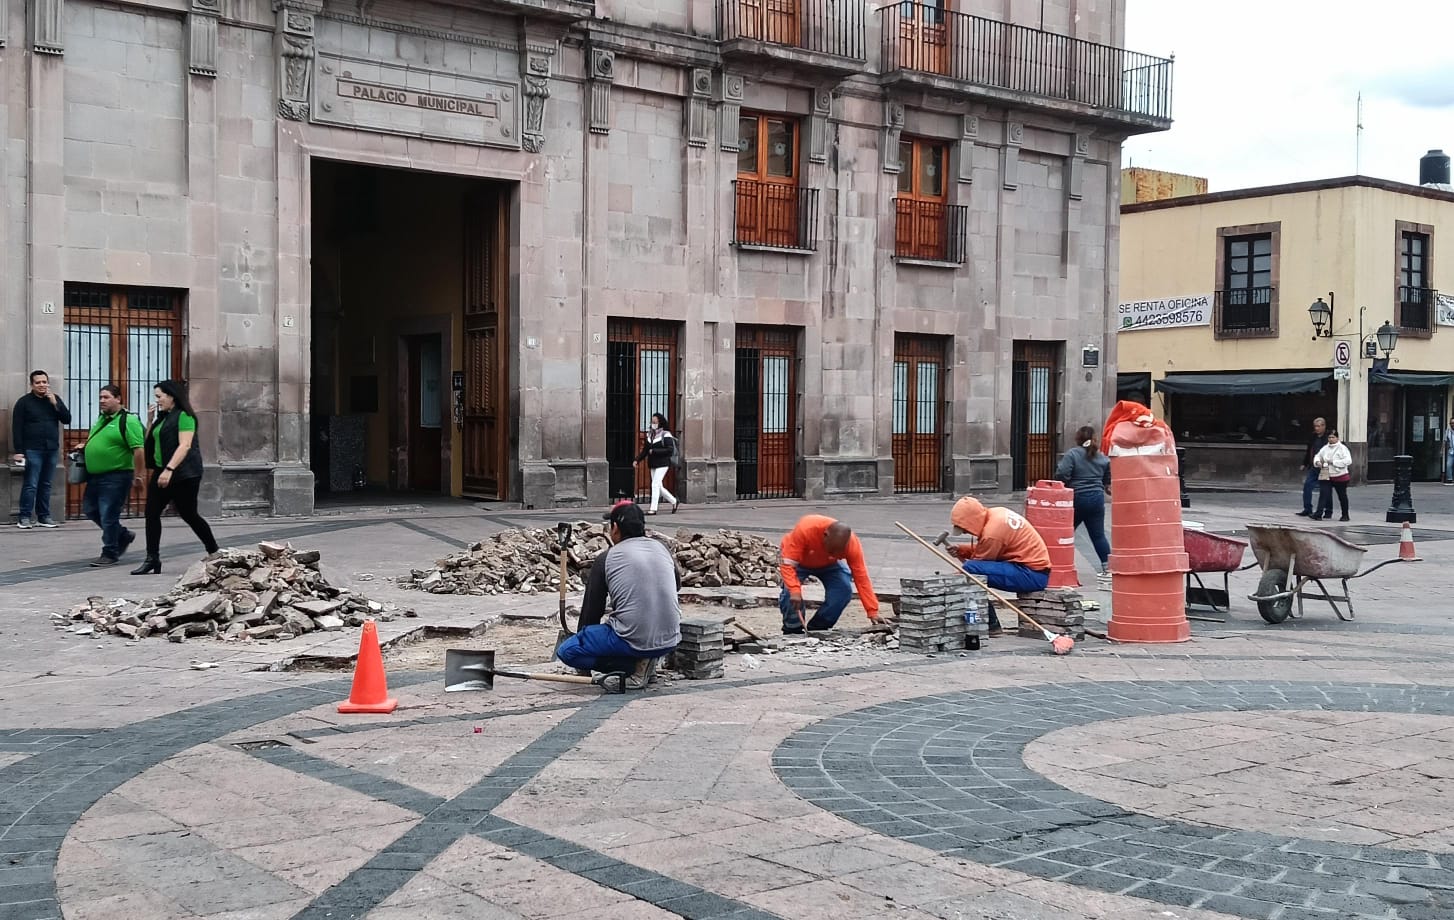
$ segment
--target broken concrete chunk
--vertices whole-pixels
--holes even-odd
[[[282,556],[289,549],[286,544],[265,541],[257,544],[258,549],[267,559],[276,559]]]
[[[332,631],[344,628],[344,622],[340,617],[329,614],[313,618],[316,628],[326,631]]]
[[[315,617],[331,614],[344,606],[342,601],[318,601],[299,601],[292,604],[295,608]]]

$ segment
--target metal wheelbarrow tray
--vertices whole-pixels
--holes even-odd
[[[1273,624],[1281,623],[1291,615],[1302,618],[1304,598],[1326,600],[1340,619],[1350,621],[1354,619],[1353,605],[1348,590],[1348,581],[1368,574],[1386,565],[1406,561],[1396,557],[1359,572],[1366,549],[1325,530],[1282,524],[1248,524],[1247,529],[1252,550],[1263,572],[1256,594],[1250,595],[1264,620]],[[1343,594],[1334,596],[1323,583],[1324,579],[1340,579]],[[1310,593],[1304,589],[1310,581],[1323,593]],[[1292,613],[1292,598],[1297,600],[1297,614]],[[1340,601],[1346,606],[1346,613],[1339,605]]]
[[[1183,527],[1184,547],[1188,556],[1189,566],[1185,578],[1187,606],[1203,605],[1223,613],[1228,612],[1230,597],[1228,574],[1243,569],[1243,559],[1248,542],[1240,539],[1208,532],[1196,527]],[[1204,584],[1201,574],[1222,573],[1223,585],[1221,589],[1209,588]]]

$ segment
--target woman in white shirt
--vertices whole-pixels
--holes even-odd
[[[1320,496],[1318,507],[1312,516],[1313,520],[1330,520],[1332,513],[1332,492],[1337,491],[1341,512],[1340,521],[1349,521],[1347,490],[1351,477],[1350,470],[1352,463],[1351,453],[1335,429],[1329,429],[1327,444],[1319,450],[1314,459],[1314,466],[1319,470]]]

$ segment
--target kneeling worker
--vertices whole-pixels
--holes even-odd
[[[879,604],[865,565],[861,544],[847,524],[823,515],[805,515],[781,542],[780,574],[782,585],[779,604],[783,619],[783,634],[802,634],[803,625],[799,618],[803,610],[802,580],[816,576],[824,585],[825,601],[806,625],[809,631],[829,630],[834,626],[852,597],[852,585],[856,584],[861,602],[870,621],[878,622]]]
[[[1029,522],[1019,514],[1002,507],[986,508],[973,497],[966,496],[959,499],[952,508],[950,517],[955,533],[967,533],[977,538],[973,543],[951,545],[952,551],[962,560],[964,571],[980,576],[993,590],[1022,593],[1044,591],[1048,586],[1052,564],[1043,539]],[[992,634],[1002,629],[992,604],[990,610],[990,629]]]
[[[593,561],[584,596],[577,634],[565,640],[556,651],[560,662],[582,671],[625,671],[629,674],[626,685],[629,689],[644,689],[653,678],[659,660],[680,643],[679,573],[669,550],[661,541],[647,537],[642,509],[633,502],[620,501],[604,516],[611,546]],[[612,613],[605,613],[608,596],[612,605]]]

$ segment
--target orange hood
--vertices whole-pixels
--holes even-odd
[[[952,508],[950,516],[951,523],[955,526],[976,536],[980,536],[983,532],[988,516],[988,510],[976,499],[968,495],[959,499]]]

